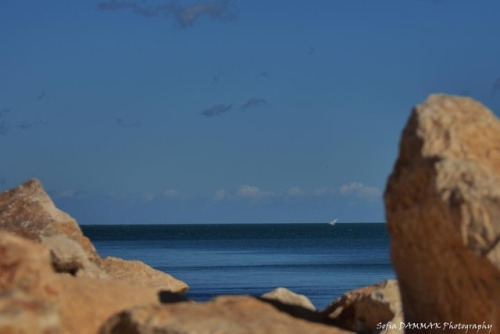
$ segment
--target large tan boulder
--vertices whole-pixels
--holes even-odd
[[[140,261],[129,261],[114,257],[105,257],[100,262],[100,266],[108,276],[108,277],[126,282],[133,285],[144,286],[177,293],[186,293],[190,287],[184,282],[174,278],[170,275],[157,270],[147,265]]]
[[[220,333],[243,334],[252,334],[256,333],[263,334],[289,334],[352,333],[337,328],[294,318],[287,314],[279,311],[269,304],[252,297],[244,296],[223,296],[206,303],[191,303],[187,302],[157,306],[150,306],[138,307],[122,312],[109,319],[101,329],[100,334],[110,334],[125,333],[129,334],[164,333],[188,334],[193,333],[199,334]]]
[[[101,259],[90,241],[82,232],[76,221],[67,214],[56,207],[38,180],[32,179],[15,188],[0,194],[0,230],[7,231],[45,245],[50,251],[50,257],[52,266],[57,272],[70,274],[77,277],[100,278],[104,279],[111,278],[142,287],[151,287],[172,292],[183,293],[189,289],[187,284],[153,268],[139,261],[127,261],[112,257]]]
[[[349,291],[345,293],[321,312],[331,319],[338,325],[344,328],[360,333],[386,333],[397,334],[405,332],[400,324],[403,320],[402,308],[398,284],[396,280],[387,280],[377,284]]]
[[[127,283],[109,279],[94,279],[57,273],[53,269],[50,256],[50,250],[45,246],[6,232],[0,232],[0,295],[6,298],[4,302],[6,306],[0,309],[0,318],[11,323],[16,319],[24,319],[37,328],[41,329],[46,324],[57,329],[59,325],[62,333],[96,333],[101,324],[109,317],[115,313],[138,305],[149,304],[159,304],[159,297],[157,289],[134,286]],[[25,306],[17,307],[17,305],[25,300]],[[30,309],[29,303],[40,310]],[[14,318],[12,310],[18,310]]]
[[[13,189],[0,193],[0,229],[11,232],[15,234],[34,241],[41,242],[43,237],[48,237],[58,235],[64,235],[78,243],[90,259],[94,259],[98,257],[96,250],[88,238],[84,236],[80,228],[74,219],[66,213],[56,208],[53,202],[43,188],[39,180],[32,179]]]
[[[386,214],[391,240],[391,251],[392,261],[399,281],[406,322],[422,323],[489,324],[493,326],[492,333],[500,331],[500,122],[489,110],[479,103],[469,98],[440,95],[432,95],[423,103],[415,107],[402,135],[398,160],[388,181],[385,194]],[[442,328],[433,331],[443,332]]]

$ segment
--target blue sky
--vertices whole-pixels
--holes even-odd
[[[121,0],[112,1],[0,0],[0,189],[8,189],[29,178],[38,177],[58,205],[83,223],[219,223],[242,222],[323,222],[338,217],[340,222],[384,221],[382,193],[396,157],[399,137],[412,107],[434,92],[473,96],[498,114],[500,103],[500,19],[500,3],[496,0],[449,0],[185,1]]]

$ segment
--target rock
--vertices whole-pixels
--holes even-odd
[[[155,289],[133,286],[120,281],[84,278],[77,278],[67,275],[59,275],[59,280],[58,285],[60,292],[56,301],[60,309],[64,333],[96,333],[102,324],[112,315],[125,309],[131,308],[138,305],[151,304],[159,304],[159,300],[158,291]]]
[[[68,274],[58,274],[52,270],[50,251],[47,247],[5,232],[0,232],[0,293],[6,293],[10,291],[21,292],[36,302],[41,301],[49,308],[55,309],[59,315],[62,333],[96,333],[101,324],[110,316],[122,310],[144,304],[159,304],[159,298],[157,289],[133,286],[126,283],[109,279],[94,279],[82,277],[75,277]],[[19,317],[31,317],[30,313],[25,315],[20,314]]]
[[[9,290],[0,292],[0,333],[6,334],[10,333],[25,334],[57,334],[62,333],[59,314],[52,303],[39,299],[37,299],[18,290]]]
[[[500,122],[492,113],[479,103],[469,98],[440,95],[432,95],[423,103],[415,107],[401,137],[399,156],[387,185],[385,195],[386,214],[391,240],[391,257],[398,278],[406,322],[418,323],[447,322],[467,324],[492,324],[498,333],[500,322]],[[442,332],[441,328],[434,332]]]
[[[187,291],[188,287],[185,283],[154,269],[139,261],[126,261],[115,258],[101,259],[88,239],[84,236],[75,220],[65,213],[57,209],[37,180],[31,180],[16,188],[0,194],[0,333],[96,333],[98,329],[107,318],[118,312],[138,305],[177,302],[185,299],[173,293]]]
[[[402,307],[397,280],[387,280],[380,283],[347,292],[326,308],[321,313],[329,317],[340,327],[360,333],[388,333],[395,334],[404,332],[400,327],[400,322],[403,322]],[[383,326],[388,324],[390,326]]]
[[[5,232],[0,232],[0,292],[15,290],[19,290],[33,295],[46,296],[51,296],[57,289],[54,285],[56,278],[51,266],[50,253],[49,249],[41,245]]]
[[[152,287],[162,290],[182,293],[188,291],[188,285],[139,261],[127,261],[116,258],[101,259],[89,239],[84,236],[76,221],[67,214],[56,208],[38,180],[32,179],[15,188],[0,194],[0,230],[4,230],[45,245],[50,249],[52,265],[56,272],[65,273],[80,277],[99,278],[110,278],[122,280],[128,283],[144,287]]]
[[[63,273],[68,273],[74,276],[82,277],[101,278],[108,278],[108,275],[94,263],[88,259],[87,255],[78,243],[64,235],[47,236],[41,236],[42,244],[50,248],[52,266],[56,272]]]
[[[261,297],[262,299],[271,300],[277,301],[288,305],[299,306],[312,311],[314,311],[317,309],[315,307],[307,297],[303,295],[297,294],[290,290],[283,287],[280,287],[262,295]]]
[[[288,334],[301,333],[315,334],[324,333],[351,333],[340,329],[294,318],[277,310],[272,306],[255,298],[246,296],[223,296],[206,303],[179,303],[159,306],[155,305],[138,307],[119,313],[108,320],[100,330],[100,334],[113,334],[124,333],[128,334],[163,333],[172,333],[183,334],[194,333],[201,334],[208,333],[229,333],[233,334],[256,333],[262,334],[269,333],[284,333]]]
[[[56,235],[66,235],[69,239],[73,240],[80,245],[83,250],[91,260],[98,258],[97,252],[89,239],[85,237],[75,220],[67,214],[57,209],[52,201],[43,188],[40,182],[35,179],[31,179],[16,188],[0,193],[0,229],[8,231],[25,238],[39,242],[43,242],[41,237],[48,237]]]
[[[123,281],[133,285],[155,288],[159,290],[166,290],[177,293],[185,293],[189,288],[187,284],[182,281],[178,280],[167,274],[160,271],[156,270],[140,261],[128,261],[113,257],[106,257],[101,260],[100,267],[106,272],[109,277]]]

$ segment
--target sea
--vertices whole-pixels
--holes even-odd
[[[191,287],[186,297],[198,301],[205,301],[219,295],[241,294],[258,296],[279,287],[284,287],[308,297],[318,310],[323,309],[347,291],[395,277],[389,254],[390,240],[384,223],[338,223],[333,226],[326,223],[298,223],[294,224],[199,224],[165,225],[81,225],[82,230],[92,241],[101,257],[114,256],[129,260],[140,260],[187,283]]]

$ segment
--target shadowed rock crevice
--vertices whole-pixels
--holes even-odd
[[[121,312],[113,317],[107,321],[106,328],[101,328],[99,333],[120,334],[140,334],[145,333],[139,328],[139,324],[135,323],[127,314],[126,312]]]
[[[169,291],[159,291],[158,294],[158,298],[160,303],[164,304],[175,303],[185,302],[189,302],[190,300],[183,295],[178,293],[174,293]]]
[[[295,318],[297,318],[312,322],[327,324],[333,325],[335,323],[332,320],[318,312],[302,307],[304,306],[293,305],[287,304],[276,300],[270,299],[263,297],[258,297],[259,300],[271,305],[278,310],[287,314]]]

